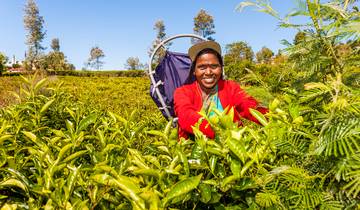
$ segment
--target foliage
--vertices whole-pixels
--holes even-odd
[[[276,66],[285,65],[288,63],[288,56],[284,55],[281,51],[282,50],[278,50],[278,53],[274,56],[272,60],[272,64]]]
[[[226,65],[233,63],[237,63],[238,62],[247,60],[251,62],[252,60],[253,62],[254,54],[254,53],[250,46],[245,42],[241,41],[237,42],[236,42],[229,44],[227,44],[225,48],[224,63]]]
[[[302,42],[306,41],[306,33],[301,31],[299,31],[295,36],[293,43],[295,45],[301,44]]]
[[[60,51],[60,43],[58,38],[54,38],[53,40],[52,38],[51,45],[51,49],[56,52]]]
[[[277,94],[283,92],[283,88],[287,88],[292,87],[296,89],[302,89],[301,84],[297,83],[295,76],[296,72],[289,70],[290,68],[287,64],[280,60],[281,64],[277,64],[277,59],[286,59],[279,55],[273,59],[274,64],[255,64],[251,62],[246,60],[241,62],[233,63],[229,64],[224,67],[225,74],[228,79],[234,80],[245,86],[251,85],[254,86],[258,86],[270,92],[270,94]],[[261,95],[265,94],[259,93]]]
[[[141,70],[145,68],[145,65],[141,64],[139,58],[137,57],[129,57],[126,61],[125,68],[129,70]]]
[[[66,57],[63,52],[60,51],[60,46],[59,39],[57,38],[53,38],[51,44],[52,51],[51,51],[47,54],[42,54],[37,56],[36,67],[38,70],[53,71],[54,71],[75,70],[75,66],[72,64],[68,63]]]
[[[40,16],[39,10],[34,0],[27,0],[27,4],[25,5],[24,12],[25,12],[24,19],[24,24],[25,30],[29,31],[28,32],[27,36],[27,40],[26,42],[28,46],[28,50],[25,57],[26,65],[24,66],[28,69],[26,70],[31,70],[38,67],[38,62],[40,54],[41,56],[41,52],[44,48],[41,44],[41,43],[45,36],[46,32],[45,33],[43,28],[44,22],[44,20],[42,16]]]
[[[110,77],[102,72],[98,72],[98,74],[91,72],[90,76],[86,76],[86,71],[83,76],[61,76],[57,75],[49,76],[48,86],[53,88],[57,86],[58,83],[62,83],[62,91],[66,92],[72,96],[71,99],[78,102],[78,103],[85,104],[91,109],[106,110],[119,114],[131,113],[134,108],[139,109],[139,114],[144,115],[151,115],[156,113],[157,109],[148,93],[148,88],[150,84],[149,80],[144,77]],[[18,91],[21,81],[19,77],[12,77],[8,78],[4,77],[0,79],[0,83],[4,85],[0,87],[0,94],[2,99],[6,99],[3,104],[6,105],[10,105],[14,98],[10,91],[20,92]],[[136,73],[142,71],[118,71],[119,73],[126,72],[131,76],[130,73]],[[117,72],[113,72],[115,76]],[[109,74],[112,72],[106,72]],[[46,74],[43,75],[45,78]]]
[[[151,56],[158,45],[167,38],[166,35],[165,29],[165,25],[163,20],[157,20],[155,23],[153,28],[156,32],[156,39],[152,42],[152,46],[150,48],[148,52],[149,56]],[[160,48],[154,56],[153,60],[155,64],[157,64],[159,63],[161,58],[164,57],[165,53],[166,50],[171,46],[171,42],[168,42]]]
[[[43,73],[52,76],[56,76],[54,75],[61,76],[68,76],[89,77],[143,77],[147,76],[145,71],[131,70],[119,70],[107,71],[103,70],[101,71],[71,70],[63,70],[58,71],[50,69]],[[12,76],[29,75],[34,74],[34,71],[26,71],[22,72],[6,72],[2,75],[7,76]]]
[[[43,55],[41,58],[40,62],[39,69],[44,70],[50,71],[52,70],[56,71],[73,70],[75,69],[74,65],[71,64],[67,62],[66,57],[63,52],[59,51],[52,51],[47,54],[48,55]]]
[[[270,49],[266,47],[262,47],[262,49],[258,52],[256,54],[256,58],[257,62],[262,64],[264,63],[268,64],[271,63],[272,59],[272,58],[274,54],[271,50],[272,49]]]
[[[194,34],[196,34],[203,37],[208,39],[209,40],[215,40],[210,36],[216,33],[215,32],[214,18],[203,9],[200,9],[200,10],[196,16],[194,18],[194,29],[193,27]],[[197,39],[192,39],[192,43],[196,43],[200,41]]]
[[[93,68],[99,71],[104,63],[104,62],[100,60],[105,57],[105,55],[102,49],[97,46],[94,47],[92,47],[90,51],[90,56],[86,64],[87,67],[89,67]]]
[[[40,208],[113,209],[166,209],[170,208],[187,209],[221,208],[236,209],[259,209],[263,208],[280,209],[338,209],[355,207],[360,204],[358,186],[360,110],[359,92],[341,83],[342,78],[339,74],[336,78],[329,78],[327,83],[308,83],[305,92],[283,95],[283,103],[276,99],[271,102],[267,119],[255,110],[250,110],[263,126],[244,121],[244,127],[240,127],[232,121],[233,110],[226,110],[208,119],[218,136],[213,140],[208,139],[194,126],[195,138],[191,140],[177,140],[176,128],[172,130],[170,121],[163,129],[150,122],[146,115],[138,115],[136,109],[124,118],[113,112],[89,108],[95,106],[72,101],[72,96],[64,92],[76,82],[67,84],[62,87],[46,88],[47,79],[23,78],[25,85],[21,87],[19,96],[20,104],[0,110],[0,141],[2,145],[1,176],[0,192],[3,205],[34,209]],[[200,113],[207,119],[206,113]]]
[[[284,40],[284,42],[287,46],[286,52],[296,68],[300,70],[304,73],[303,78],[305,79],[311,77],[317,81],[323,81],[327,79],[327,75],[335,76],[338,73],[345,73],[351,69],[350,66],[358,66],[358,49],[347,47],[347,56],[340,58],[341,54],[337,49],[342,48],[344,41],[351,46],[358,42],[359,36],[359,15],[357,11],[357,7],[354,1],[332,1],[328,3],[322,3],[318,1],[313,1],[308,0],[304,1],[299,1],[299,6],[283,18],[280,18],[277,13],[272,13],[273,9],[265,1],[249,2],[245,2],[241,3],[240,8],[256,5],[264,11],[271,14],[280,20],[280,27],[290,28],[294,28],[300,31],[293,44]],[[312,22],[300,23],[291,23],[289,19],[295,17],[304,17],[309,18]]]
[[[68,207],[81,208],[88,206],[97,206],[107,189],[103,187],[97,194],[98,183],[102,179],[96,179],[96,174],[86,172],[87,169],[103,171],[101,162],[111,161],[114,166],[121,162],[117,157],[126,151],[125,145],[132,144],[141,144],[140,138],[141,124],[135,121],[126,120],[115,114],[109,113],[106,118],[102,118],[102,113],[97,112],[87,113],[84,105],[71,102],[67,94],[56,92],[56,89],[42,89],[47,79],[43,79],[38,82],[24,78],[26,85],[21,89],[19,98],[23,104],[1,111],[1,131],[2,157],[8,156],[10,161],[1,162],[2,169],[1,174],[2,179],[1,186],[1,199],[32,209],[43,206],[47,208],[53,206],[57,208],[64,208]],[[118,127],[122,131],[115,135],[110,134],[106,122],[111,123],[112,130]],[[20,126],[18,131],[9,129],[9,125]],[[102,139],[103,144],[95,145],[94,141],[100,143],[98,138]],[[10,194],[12,187],[18,191],[14,194]],[[107,151],[112,151],[114,155],[108,156]],[[86,129],[95,128],[90,134]],[[132,133],[136,127],[138,134]],[[137,142],[131,142],[129,138],[133,138]],[[88,195],[85,200],[81,194]],[[30,122],[32,117],[37,121]],[[16,116],[17,120],[9,120]],[[96,170],[95,165],[101,167]],[[37,95],[41,92],[45,95]],[[136,114],[132,114],[133,120]],[[67,126],[68,130],[62,130]],[[11,160],[11,156],[16,159]],[[98,150],[100,145],[102,149]],[[25,201],[23,205],[21,200]],[[126,127],[127,130],[121,129]]]
[[[128,70],[104,71],[86,71],[82,70],[84,71],[47,71],[47,74],[50,75],[69,76],[88,77],[145,77],[146,75],[144,71],[132,70]]]
[[[251,69],[255,68],[254,64],[251,62],[247,60],[245,60],[245,61],[233,63],[230,63],[224,66],[224,71],[227,78],[228,79],[234,80],[240,82],[243,77],[247,75],[247,73],[246,69]]]
[[[0,52],[0,77],[2,74],[6,69],[6,64],[8,61],[8,57],[4,54]]]

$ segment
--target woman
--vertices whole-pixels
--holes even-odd
[[[244,117],[255,122],[259,122],[249,113],[249,108],[256,109],[262,113],[266,113],[268,109],[264,108],[258,107],[258,102],[253,98],[248,95],[241,89],[239,85],[232,81],[224,80],[222,76],[223,68],[223,63],[221,55],[221,47],[217,42],[211,41],[204,41],[196,44],[189,48],[189,52],[188,53],[192,62],[189,78],[194,75],[196,79],[193,83],[187,84],[176,89],[174,95],[174,101],[175,113],[178,118],[179,130],[179,138],[183,137],[186,138],[193,134],[192,126],[194,126],[200,119],[202,120],[199,127],[200,131],[208,137],[212,139],[215,137],[215,133],[209,124],[198,112],[202,110],[207,111],[212,103],[215,107],[215,108],[222,112],[226,108],[234,107],[234,122],[240,122],[240,118]]]

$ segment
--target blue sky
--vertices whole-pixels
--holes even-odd
[[[154,23],[160,19],[164,21],[167,35],[170,36],[183,33],[193,33],[193,19],[200,9],[204,9],[214,17],[215,29],[216,33],[212,36],[223,46],[236,41],[247,41],[256,53],[265,45],[275,52],[283,47],[280,43],[281,39],[293,40],[296,30],[278,28],[278,21],[270,16],[256,11],[251,7],[242,12],[235,12],[235,8],[242,0],[183,0],[179,1],[163,0],[131,0],[126,1],[112,0],[103,1],[97,0],[35,0],[45,21],[46,36],[41,45],[47,47],[45,52],[50,50],[50,43],[53,38],[59,38],[61,50],[65,53],[69,62],[73,63],[80,70],[89,56],[90,48],[95,45],[103,49],[105,56],[103,70],[122,70],[128,57],[138,57],[142,63],[147,63],[149,58],[147,52],[156,35],[153,29]],[[23,10],[26,0],[0,0],[0,18],[1,22],[0,45],[0,52],[4,53],[11,58],[14,54],[18,59],[22,60],[27,47],[25,43],[26,35],[23,24]],[[272,6],[282,14],[290,11],[295,6],[292,0],[271,0]],[[170,50],[185,52],[190,45],[189,39],[177,39]]]

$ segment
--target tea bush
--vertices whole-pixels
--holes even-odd
[[[45,87],[46,78],[40,80],[23,78],[25,85],[20,90],[21,103],[3,108],[0,113],[1,173],[0,193],[3,207],[33,209],[45,208],[106,209],[165,209],[169,208],[188,209],[214,208],[219,209],[269,208],[328,209],[356,208],[359,204],[359,185],[360,101],[359,92],[343,84],[341,76],[330,78],[328,83],[310,83],[305,86],[308,91],[283,95],[283,102],[276,99],[269,104],[270,112],[266,118],[252,109],[252,114],[258,118],[262,126],[244,121],[245,127],[238,127],[232,120],[232,110],[227,114],[217,112],[217,117],[208,119],[217,134],[216,140],[208,139],[194,127],[195,140],[177,140],[177,129],[171,127],[171,122],[162,130],[152,127],[151,119],[138,115],[136,109],[125,118],[113,112],[90,107],[85,103],[73,100],[73,96],[63,90],[69,88],[59,86]]]

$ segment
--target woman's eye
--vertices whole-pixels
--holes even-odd
[[[216,69],[220,67],[220,65],[218,64],[211,64],[210,67],[212,69]]]
[[[203,65],[196,67],[201,70],[206,70],[207,66],[206,65]]]
[[[220,65],[218,64],[211,64],[207,65],[201,65],[196,67],[200,70],[205,70],[210,67],[210,69],[214,70],[220,67]]]

